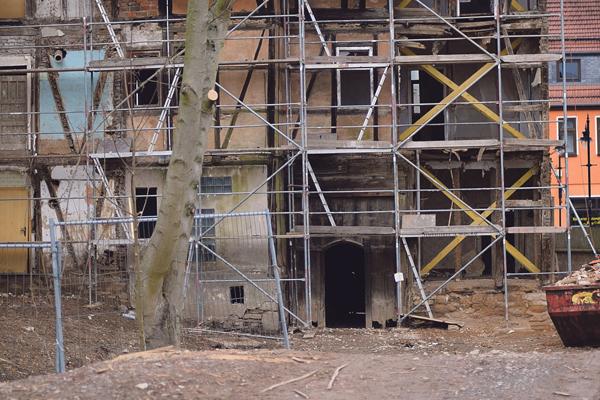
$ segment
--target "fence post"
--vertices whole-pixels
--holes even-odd
[[[56,323],[56,370],[58,374],[66,371],[65,365],[64,346],[62,327],[62,307],[61,300],[60,277],[60,266],[58,254],[59,253],[61,244],[55,240],[55,224],[53,219],[50,219],[50,228],[51,250],[52,266],[54,286],[55,307]]]
[[[266,215],[268,231],[268,238],[274,275],[276,283],[278,304],[281,326],[284,338],[285,347],[289,350],[290,348],[286,321],[282,294],[281,285],[277,263],[276,253],[275,248],[272,227],[269,210],[266,210]]]

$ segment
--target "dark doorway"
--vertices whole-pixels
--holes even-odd
[[[348,243],[340,243],[332,247],[325,252],[325,300],[326,322],[327,327],[363,328],[366,326],[365,319],[365,277],[364,250],[359,246]]]

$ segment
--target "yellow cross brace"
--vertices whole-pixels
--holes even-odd
[[[458,94],[466,87],[465,83],[469,83],[474,79],[472,77],[460,86],[456,85],[455,83],[433,67],[428,65],[420,65],[421,68],[441,83],[454,90],[453,92],[442,101],[441,104],[434,107],[414,124],[401,134],[400,139],[403,140],[415,131],[421,125],[425,123],[439,111],[452,95],[452,99],[448,102],[454,101],[458,96],[454,95],[458,90]],[[496,123],[500,121],[500,117],[486,106],[482,104],[474,97],[465,91],[460,96],[468,102],[473,103],[472,106],[488,118]],[[502,128],[515,137],[523,139],[527,137],[504,121]],[[416,55],[409,49],[405,48],[401,48],[402,52],[408,55]],[[483,66],[476,74],[478,74],[483,68],[487,68],[486,72],[495,64],[489,63]],[[517,39],[513,44],[513,48],[520,44],[521,39]],[[503,50],[502,55],[506,55],[506,50]]]
[[[399,8],[404,8],[413,0],[404,0],[396,7]]]
[[[464,93],[461,93],[468,88],[471,84],[484,75],[496,64],[493,63],[486,64],[462,84],[447,96],[437,105],[430,110],[411,126],[404,131],[399,137],[399,140],[402,141],[409,137],[413,133],[422,125],[426,124],[428,122],[440,111],[447,105],[451,103]]]
[[[428,272],[433,268],[461,242],[467,236],[458,236],[451,242],[431,261],[421,270],[422,275]],[[538,273],[541,271],[512,245],[507,242],[507,251],[530,272]],[[516,188],[520,187],[528,181],[538,169],[538,166],[534,166],[507,190],[504,195],[505,200],[516,192]],[[472,211],[465,212],[475,221],[471,225],[473,226],[486,224],[488,222]],[[447,188],[432,175],[429,171],[423,170],[424,174],[433,184],[439,188]],[[466,209],[464,203],[453,195],[444,191],[443,193],[462,209]],[[496,207],[496,201],[481,215],[485,218],[491,215]],[[494,234],[492,237],[496,237]]]
[[[480,104],[478,100],[467,92],[465,92],[459,97],[461,97],[468,102],[473,103],[472,106],[492,121],[496,123],[500,121],[500,117],[486,106],[484,104]],[[441,83],[456,91],[456,90],[461,88],[432,66],[425,65],[421,65],[421,68]],[[503,129],[505,130],[513,136],[522,139],[527,137],[505,122],[503,122]],[[404,47],[402,50],[405,54],[412,55],[416,55],[412,51]],[[425,118],[425,116],[415,123],[418,125],[421,120]]]
[[[512,0],[511,5],[511,7],[515,10],[519,12],[523,12],[526,11],[525,8],[520,5],[517,1],[518,0]],[[409,3],[412,0],[408,0]]]

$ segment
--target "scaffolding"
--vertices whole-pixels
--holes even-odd
[[[551,197],[550,153],[565,143],[550,138],[548,63],[564,61],[564,54],[548,54],[548,15],[545,0],[463,1],[428,0],[329,2],[297,0],[274,2],[236,1],[216,80],[219,97],[204,163],[206,181],[199,194],[200,207],[217,214],[271,210],[278,261],[285,278],[303,285],[289,284],[285,294],[289,308],[307,323],[332,326],[381,326],[395,323],[418,310],[431,312],[420,279],[439,277],[441,287],[466,273],[488,276],[505,291],[508,277],[523,273],[546,277],[570,271],[570,250],[568,267],[553,265],[552,236],[570,232],[571,227],[556,227],[552,218],[557,207]],[[79,9],[58,15],[54,24],[0,25],[0,36],[26,38],[3,47],[5,78],[27,77],[27,111],[1,111],[27,127],[22,131],[3,131],[4,143],[16,143],[4,163],[25,173],[36,229],[30,240],[46,241],[45,213],[64,223],[71,219],[126,218],[135,212],[149,217],[159,204],[162,173],[168,163],[177,118],[178,92],[185,48],[185,16],[179,2],[158,2],[147,9],[144,1],[73,0]],[[131,227],[125,222],[113,234],[131,241]],[[568,199],[567,164],[561,187]],[[413,298],[413,281],[418,285],[419,302]],[[344,296],[361,292],[356,303]]]

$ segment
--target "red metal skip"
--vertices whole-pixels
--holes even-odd
[[[600,284],[588,285],[550,286],[542,288],[546,293],[549,314],[564,345],[569,347],[590,346],[600,346]]]

